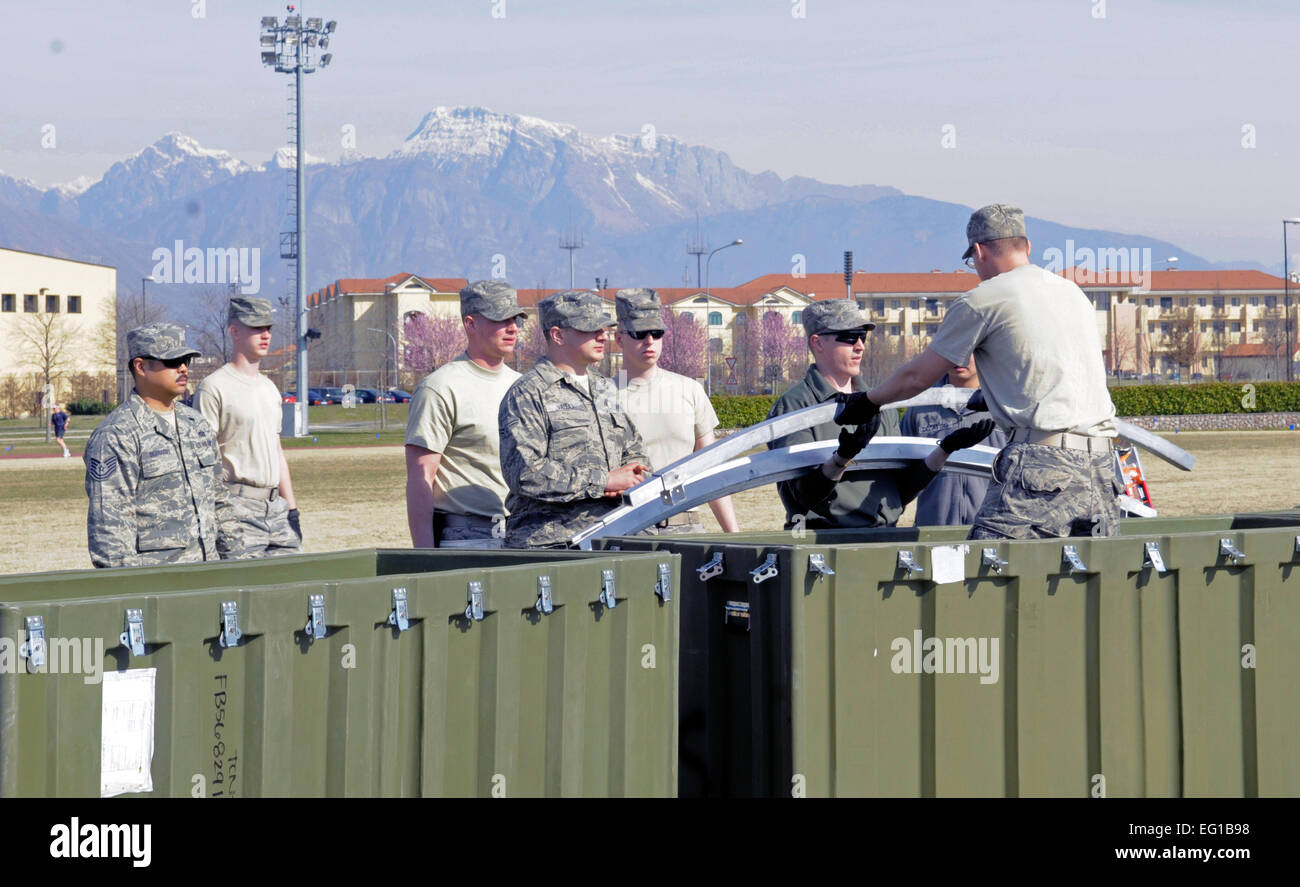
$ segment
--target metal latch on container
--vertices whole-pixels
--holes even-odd
[[[1086,573],[1087,569],[1079,555],[1076,546],[1072,545],[1064,545],[1062,553],[1062,562],[1068,565],[1070,574],[1077,572]]]
[[[779,576],[779,570],[777,564],[777,555],[774,553],[769,553],[761,564],[757,567],[750,571],[753,583],[758,584],[775,577]]]
[[[655,593],[666,603],[671,601],[671,571],[669,563],[660,563],[658,566],[658,579],[655,589]]]
[[[1144,555],[1143,568],[1152,567],[1162,574],[1167,571],[1158,543],[1154,541],[1149,541],[1144,543]]]
[[[715,552],[710,560],[705,564],[696,568],[699,581],[704,582],[724,572],[724,557],[722,552]]]
[[[483,589],[480,581],[475,580],[468,583],[468,604],[464,614],[467,619],[474,621],[482,621],[484,617]]]
[[[309,642],[315,639],[323,639],[326,635],[325,607],[323,594],[310,594],[309,599],[309,617],[304,629],[304,634]]]
[[[537,580],[538,594],[538,598],[535,605],[536,610],[544,614],[549,614],[553,612],[553,602],[550,577],[547,575],[540,575]]]
[[[740,601],[729,601],[724,602],[724,624],[729,625],[734,622],[738,624],[743,623],[744,627],[747,632],[750,630],[749,603]]]
[[[1001,575],[1002,569],[1008,565],[1008,561],[1001,559],[998,555],[996,548],[988,547],[982,548],[981,564],[990,567],[994,573]]]
[[[835,576],[835,571],[828,566],[825,561],[824,555],[819,553],[809,554],[808,565],[808,569],[813,572],[817,573],[819,582],[823,581],[826,576]]]
[[[1234,565],[1245,559],[1245,554],[1235,546],[1234,542],[1229,538],[1221,538],[1219,544],[1219,556],[1227,557]]]
[[[145,656],[145,650],[143,618],[142,609],[126,609],[125,614],[125,630],[120,636],[120,643],[127,648],[132,656]]]
[[[610,569],[602,569],[601,593],[598,600],[608,608],[612,609],[616,606],[615,585],[615,579],[614,570]]]
[[[914,557],[913,552],[909,550],[898,551],[897,558],[897,569],[906,571],[909,577],[915,573],[923,572],[923,567],[916,563]]]
[[[392,589],[392,610],[388,618],[388,624],[396,628],[400,631],[405,631],[409,629],[409,616],[407,592],[406,587],[397,587]]]
[[[20,655],[27,659],[27,672],[34,673],[46,665],[46,647],[44,633],[43,616],[27,616],[25,622],[27,635],[27,639],[19,648]]]
[[[226,648],[237,646],[242,636],[238,621],[238,604],[234,601],[221,602],[221,618],[222,628],[218,639],[221,647]]]

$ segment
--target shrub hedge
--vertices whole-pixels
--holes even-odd
[[[80,400],[69,401],[66,405],[69,413],[73,415],[104,415],[109,413],[118,405],[114,403],[106,403],[96,399],[84,399]]]
[[[1135,385],[1111,388],[1110,393],[1119,416],[1218,414],[1232,413],[1300,412],[1300,383],[1272,382],[1238,383],[1213,382],[1198,384],[1176,385]],[[746,427],[764,420],[776,397],[763,395],[751,396],[715,395],[711,399],[723,429]]]

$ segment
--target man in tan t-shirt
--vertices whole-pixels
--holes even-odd
[[[503,395],[521,375],[506,365],[505,360],[513,354],[521,320],[527,315],[518,304],[516,291],[505,281],[478,281],[460,290],[461,314],[467,338],[466,352],[426,377],[412,394],[405,444],[407,479],[406,491],[408,526],[414,548],[500,548],[504,545],[507,489],[499,457],[498,409]]]
[[[222,457],[225,483],[229,488],[247,555],[258,557],[301,552],[301,527],[289,470],[280,443],[282,413],[280,392],[272,381],[260,373],[260,362],[269,352],[273,319],[271,302],[264,298],[237,296],[230,299],[228,317],[233,359],[202,381],[195,395],[194,404],[215,430]]]
[[[714,442],[718,419],[708,396],[698,381],[664,369],[658,365],[662,351],[665,328],[662,305],[655,290],[643,288],[620,289],[616,294],[617,340],[623,355],[623,370],[617,379],[620,403],[640,432],[652,469],[659,471],[693,452]],[[666,519],[657,525],[660,533],[704,532],[698,507],[693,508]],[[724,532],[740,532],[730,495],[708,503]]]
[[[973,354],[978,358],[981,386],[970,408],[986,408],[1010,440],[993,465],[993,483],[972,523],[971,539],[1034,538],[1117,535],[1119,514],[1116,498],[1121,489],[1113,471],[1111,444],[1116,435],[1115,410],[1106,385],[1101,343],[1090,302],[1076,284],[1032,264],[1022,210],[997,203],[973,212],[967,227],[968,249],[963,257],[977,272],[982,283],[953,303],[928,348],[871,391],[847,395],[835,421],[845,425],[867,421],[885,404],[911,397],[932,384],[951,366],[965,364]]]

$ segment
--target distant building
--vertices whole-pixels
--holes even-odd
[[[40,409],[40,398],[47,370],[54,400],[61,403],[75,397],[114,398],[116,385],[115,318],[116,271],[114,267],[0,247],[0,339],[6,358],[0,370],[0,415],[29,415]]]

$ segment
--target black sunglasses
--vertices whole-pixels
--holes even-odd
[[[627,335],[638,341],[644,340],[648,336],[655,340],[663,339],[665,331],[661,329],[659,330],[636,331],[626,330]]]
[[[187,355],[181,357],[165,360],[154,358],[150,358],[161,364],[168,369],[176,369],[186,365],[191,361],[191,356]]]
[[[836,333],[834,337],[836,341],[840,343],[853,345],[859,342],[865,342],[866,335],[866,331],[844,331]]]

